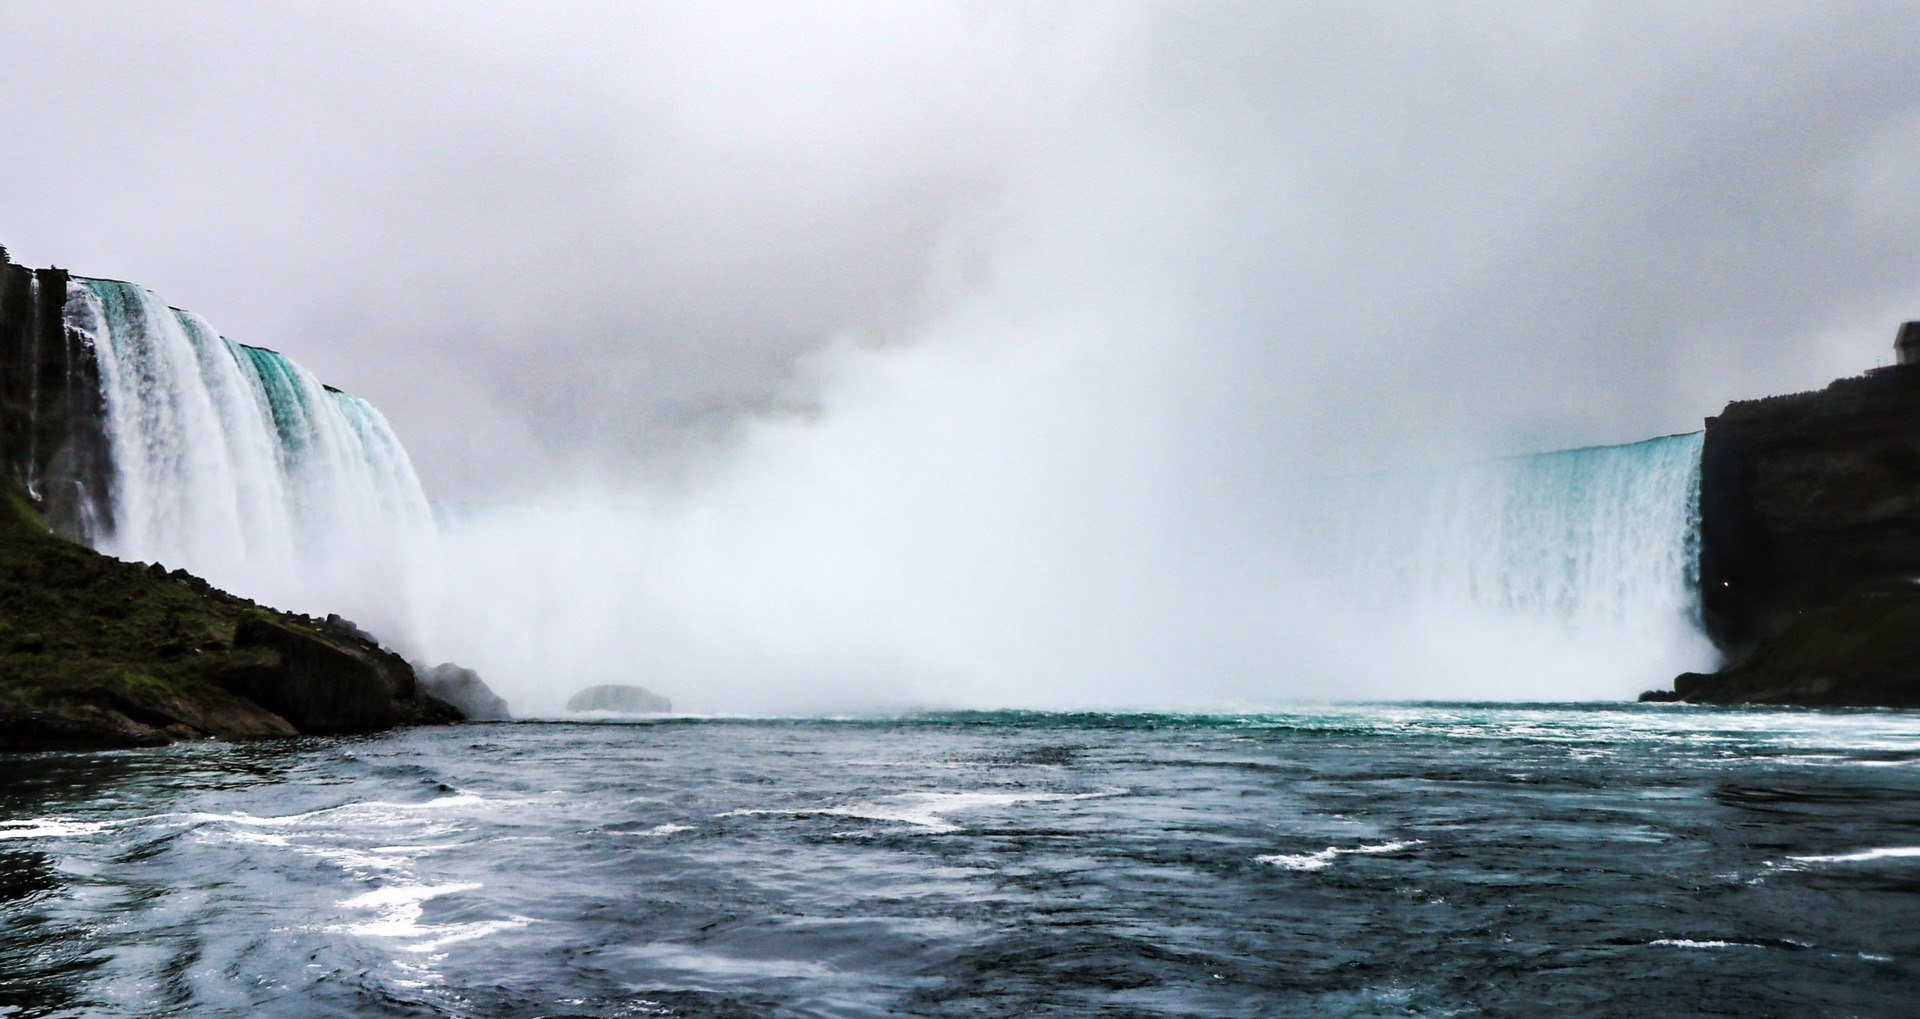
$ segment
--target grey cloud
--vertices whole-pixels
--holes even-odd
[[[590,471],[656,470],[724,435],[742,416],[811,407],[807,358],[841,335],[911,343],[958,301],[1150,304],[1183,330],[1184,362],[1166,373],[1197,447],[1255,474],[1338,462],[1609,441],[1688,428],[1728,398],[1819,384],[1834,373],[1872,365],[1899,315],[1920,309],[1919,88],[1907,69],[1918,16],[1906,5],[1256,5],[679,7],[102,5],[10,11],[0,57],[0,237],[23,259],[141,281],[244,341],[277,346],[388,411],[435,495],[465,498]]]

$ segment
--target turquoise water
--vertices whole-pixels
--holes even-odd
[[[629,724],[523,723],[415,730],[385,736],[6,758],[0,770],[0,1015],[786,1016],[955,1015],[1407,1016],[1909,1015],[1920,980],[1920,715],[1719,710],[1663,706],[1383,705],[1246,716],[985,713],[868,720],[683,720]]]

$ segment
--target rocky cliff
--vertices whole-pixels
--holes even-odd
[[[59,533],[79,541],[111,531],[110,458],[98,370],[91,348],[64,326],[68,273],[56,268],[32,269],[12,264],[0,246],[0,470],[10,482],[28,494]]]
[[[1703,625],[1730,662],[1716,673],[1680,675],[1671,694],[1651,692],[1642,699],[1701,702],[1920,707],[1920,594],[1913,582],[1920,574],[1920,365],[1902,364],[1834,382],[1821,391],[1732,403],[1706,423],[1701,465],[1700,592]]]
[[[1702,457],[1700,579],[1703,622],[1711,638],[1738,656],[1809,608],[1834,604],[1865,585],[1920,576],[1920,367],[1901,366],[1837,381],[1821,391],[1732,403],[1719,416],[1707,419]]]
[[[1878,707],[1920,707],[1920,589],[1905,581],[1859,588],[1835,603],[1805,609],[1763,640],[1750,652],[1714,674],[1683,674],[1674,681],[1674,698],[1697,703]]]

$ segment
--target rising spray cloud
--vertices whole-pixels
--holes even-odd
[[[1151,309],[1060,305],[1010,315],[998,304],[949,317],[909,346],[834,348],[817,367],[827,382],[821,413],[759,420],[713,472],[687,485],[549,496],[529,504],[445,508],[434,522],[405,454],[377,412],[271,352],[223,340],[203,321],[125,283],[77,281],[68,318],[98,352],[114,462],[115,527],[100,543],[114,554],[185,567],[237,592],[295,610],[349,614],[413,657],[475,666],[524,713],[555,712],[574,689],[598,682],[639,682],[699,711],[865,711],[920,707],[1257,708],[1308,697],[1571,698],[1625,696],[1709,655],[1690,619],[1697,436],[1493,462],[1440,471],[1266,479],[1256,489],[1201,451],[1179,381],[1192,335]]]

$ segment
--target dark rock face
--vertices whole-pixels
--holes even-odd
[[[1712,675],[1688,673],[1675,678],[1674,695],[1693,703],[1846,706],[1920,707],[1920,589],[1907,582],[1857,592],[1834,604],[1804,611],[1745,657]]]
[[[1699,703],[1791,704],[1825,706],[1920,706],[1920,593],[1911,581],[1920,575],[1920,369],[1903,353],[1903,364],[1834,382],[1822,391],[1733,403],[1708,422],[1702,451],[1700,580],[1703,623],[1732,663],[1711,675],[1688,673],[1676,678],[1673,692],[1659,697]],[[1920,330],[1902,328],[1903,343],[1920,338]]]
[[[1702,455],[1700,580],[1703,623],[1716,644],[1735,655],[1747,651],[1807,609],[1835,604],[1862,587],[1920,575],[1920,366],[1901,366],[1835,382],[1822,391],[1733,403],[1707,423]]]
[[[575,712],[600,711],[627,713],[666,713],[672,710],[670,700],[637,686],[623,685],[598,685],[581,690],[567,702],[566,710]]]
[[[9,481],[26,491],[58,534],[84,542],[112,531],[109,489],[111,462],[97,362],[90,346],[64,325],[68,274],[60,269],[31,270],[11,263],[0,247],[0,466]]]
[[[92,685],[59,692],[45,711],[0,712],[0,751],[83,750],[158,746],[177,741],[215,736],[226,739],[298,735],[298,730],[282,718],[249,701],[206,688],[174,693],[141,690],[135,697],[110,686]]]
[[[216,676],[223,687],[274,712],[303,732],[318,733],[360,731],[386,728],[402,721],[400,703],[416,696],[412,668],[399,657],[363,639],[341,639],[337,631],[297,628],[261,615],[251,615],[238,622],[233,640],[234,650],[262,649],[266,654],[228,668]]]
[[[468,721],[506,721],[512,718],[506,701],[493,693],[474,671],[451,663],[444,663],[418,674],[419,684],[423,693],[451,706]]]

